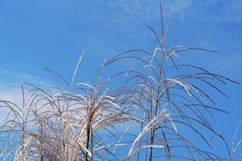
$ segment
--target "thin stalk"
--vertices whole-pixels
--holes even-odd
[[[151,130],[151,139],[150,137],[151,141],[151,144],[152,146],[154,142],[155,132],[156,131],[155,128]],[[152,161],[153,155],[153,148],[151,145],[150,149],[150,152],[149,161]]]

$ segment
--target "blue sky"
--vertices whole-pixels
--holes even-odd
[[[53,84],[58,80],[41,69],[43,67],[49,68],[57,72],[70,82],[77,61],[82,51],[86,50],[79,70],[77,79],[86,82],[95,79],[95,71],[105,58],[109,58],[123,51],[136,48],[141,48],[150,50],[156,47],[155,40],[149,30],[145,27],[144,23],[148,23],[152,26],[159,32],[159,5],[160,0],[147,1],[143,0],[96,0],[92,1],[88,0],[41,0],[37,1],[29,0],[1,0],[0,6],[0,96],[5,99],[13,99],[17,92],[16,87],[22,82],[28,82],[43,85]],[[180,0],[176,0],[174,12],[168,32],[168,46],[178,45],[207,48],[216,50],[220,54],[213,55],[201,54],[199,57],[190,55],[180,59],[200,65],[211,71],[228,77],[242,83],[242,75],[239,74],[242,68],[242,50],[241,46],[242,36],[242,0],[210,0],[202,1],[188,0],[184,1]],[[215,126],[225,137],[228,141],[232,139],[235,126],[242,118],[242,87],[234,84],[222,87],[229,97],[228,99],[216,95],[217,105],[225,108],[231,114],[227,115],[221,114],[216,115],[213,121]],[[165,16],[168,16],[169,12],[167,8],[169,1],[164,1],[164,8]]]

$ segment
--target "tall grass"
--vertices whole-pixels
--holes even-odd
[[[102,160],[177,160],[233,160],[234,147],[231,152],[223,136],[212,127],[209,118],[213,113],[225,111],[215,106],[215,101],[203,87],[205,85],[226,97],[225,93],[216,85],[229,82],[238,83],[223,76],[213,73],[195,65],[179,63],[178,58],[188,51],[192,54],[198,52],[216,53],[215,51],[206,49],[180,46],[167,47],[166,41],[167,33],[173,10],[172,6],[167,23],[163,21],[162,9],[160,6],[161,28],[161,36],[150,26],[146,25],[157,41],[157,47],[150,52],[143,49],[135,49],[124,52],[106,61],[98,70],[97,79],[94,84],[84,83],[75,83],[75,78],[82,56],[79,59],[70,84],[58,74],[48,69],[45,69],[52,73],[68,84],[70,88],[66,90],[56,87],[45,89],[30,84],[26,84],[28,90],[21,86],[23,100],[20,104],[4,100],[0,101],[0,107],[9,112],[1,129],[1,160],[27,161],[31,160],[50,161],[72,161],[83,160],[87,161]],[[117,73],[113,73],[107,80],[101,80],[102,72],[121,61],[125,61],[130,66]],[[210,140],[215,137],[219,138],[228,153],[227,156],[219,156],[212,151],[213,146]],[[125,82],[116,88],[108,88],[111,81],[119,78]],[[117,149],[124,149],[125,154],[119,155]]]
[[[242,123],[242,119],[238,124],[235,130],[232,142],[231,153],[233,159],[231,160],[237,161],[241,160],[242,156],[241,145],[242,142],[241,137],[237,136],[240,134],[239,131],[241,127]]]
[[[126,113],[122,105],[124,101],[119,97],[120,93],[111,90],[101,91],[103,87],[104,83],[97,82],[94,86],[84,83],[79,83],[71,87],[72,92],[66,92],[57,88],[53,88],[46,90],[40,88],[29,84],[32,88],[26,92],[25,92],[22,85],[22,93],[23,101],[21,105],[6,101],[1,101],[1,107],[9,109],[9,115],[1,129],[1,133],[11,150],[4,151],[3,154],[2,159],[4,159],[4,155],[16,161],[23,160],[34,160],[38,158],[42,160],[71,161],[80,160],[93,160],[94,155],[99,158],[100,153],[109,152],[107,149],[108,146],[117,146],[118,144],[112,143],[106,144],[97,136],[100,130],[103,134],[106,130],[108,131],[115,127],[116,124],[129,120],[129,116]],[[26,97],[28,95],[28,100]],[[5,136],[10,136],[9,138]]]

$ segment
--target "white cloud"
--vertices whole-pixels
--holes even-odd
[[[24,90],[28,90],[29,88],[30,87],[24,84],[25,83],[29,83],[37,86],[43,88],[49,88],[54,86],[50,84],[50,83],[38,77],[23,73],[16,72],[12,71],[4,70],[0,70],[0,100],[6,101],[10,101],[16,104],[21,105],[22,103],[22,96],[21,83],[24,87]],[[2,124],[8,112],[7,108],[0,107],[0,125]],[[0,105],[3,105],[1,102]]]
[[[22,95],[21,88],[9,87],[7,87],[2,84],[0,84],[0,100],[3,101],[10,101],[18,104],[22,102]],[[5,104],[1,102],[0,105],[0,125],[2,125],[9,111],[9,109],[4,107],[1,107]]]
[[[175,0],[176,7],[175,12],[180,19],[185,20],[193,18],[197,19],[199,21],[209,21],[218,22],[222,21],[223,22],[238,21],[242,21],[242,9],[241,11],[242,5],[242,1],[240,0],[227,1],[225,0],[210,0],[202,1],[186,0],[188,1],[177,0],[176,2]]]
[[[175,16],[181,16],[179,17],[184,19],[187,15],[188,14],[190,13],[186,12],[189,8],[192,8],[192,2],[194,1],[190,0],[184,0],[186,1],[182,0],[178,0],[174,2],[175,8],[174,7],[174,12]]]
[[[50,80],[45,80],[39,77],[24,73],[23,73],[12,71],[0,69],[0,87],[4,88],[16,88],[20,87],[21,84],[28,83],[39,86],[44,88],[45,87],[50,87],[53,85],[48,81]]]
[[[21,90],[20,86],[19,88],[10,88],[6,87],[2,88],[1,86],[0,93],[0,98],[1,100],[5,100],[17,102],[21,102],[22,98],[21,100],[22,96]]]

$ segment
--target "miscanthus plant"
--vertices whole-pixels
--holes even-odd
[[[31,85],[31,89],[25,92],[22,85],[22,93],[23,101],[20,105],[7,101],[1,101],[1,108],[5,108],[9,110],[9,114],[6,118],[6,120],[1,128],[1,140],[3,150],[1,156],[1,160],[14,160],[18,161],[35,160],[67,161],[86,160],[95,160],[94,159],[102,160],[106,158],[105,153],[113,153],[108,150],[108,146],[118,146],[119,143],[105,142],[105,138],[118,137],[111,131],[117,131],[115,125],[121,123],[130,119],[123,105],[125,101],[118,95],[121,95],[120,91],[115,91],[107,90],[103,91],[103,87],[105,83],[98,80],[94,86],[86,83],[79,83],[71,86],[69,91],[67,92],[57,88],[53,88],[45,90],[41,88]],[[105,134],[102,138],[101,136]]]
[[[240,149],[241,149],[241,145],[240,145],[242,142],[242,140],[240,134],[241,132],[239,134],[239,130],[241,131],[242,121],[242,119],[238,124],[236,128],[235,129],[234,135],[232,141],[231,153],[232,159],[230,160],[238,160],[238,161],[242,159],[242,155],[241,150],[237,150]]]
[[[236,83],[236,82],[218,74],[212,73],[201,67],[195,65],[180,63],[178,59],[184,53],[188,52],[192,54],[198,52],[216,53],[207,49],[178,46],[167,47],[166,42],[167,32],[173,7],[172,6],[168,21],[164,24],[162,9],[160,9],[161,25],[161,36],[151,26],[147,25],[157,42],[155,49],[151,51],[140,49],[129,50],[105,61],[98,70],[97,79],[93,84],[87,83],[74,83],[75,78],[82,56],[80,57],[75,70],[70,84],[58,74],[48,69],[45,69],[54,74],[70,87],[66,90],[56,87],[46,89],[29,84],[25,88],[21,85],[23,102],[0,101],[1,110],[5,110],[9,112],[0,130],[1,140],[0,159],[18,161],[75,161],[82,160],[86,161],[103,160],[150,160],[236,160],[234,155],[241,141],[234,143],[231,151],[222,135],[213,128],[209,120],[213,113],[225,111],[215,106],[215,101],[203,87],[205,85],[226,96],[224,92],[218,88],[216,84]],[[102,73],[120,61],[126,61],[126,67],[121,71],[112,74],[108,79],[102,80]],[[221,156],[212,151],[213,145],[210,141],[215,138],[219,138],[227,152],[226,156]],[[113,88],[108,82],[117,81],[122,83]]]

